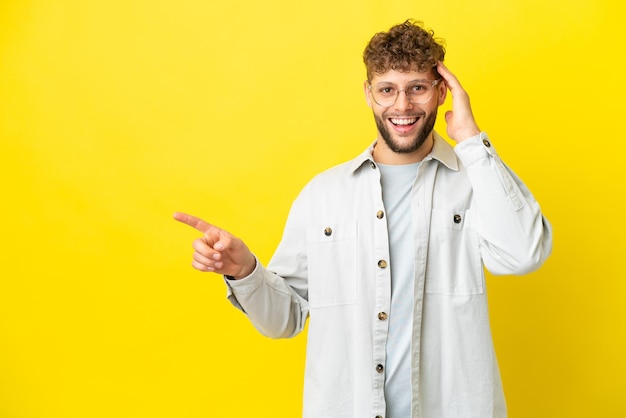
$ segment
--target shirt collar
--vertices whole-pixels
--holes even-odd
[[[425,157],[423,161],[436,160],[440,162],[450,169],[455,171],[459,171],[459,163],[455,153],[453,147],[436,132],[433,131],[434,137],[434,141],[433,148],[429,154]],[[351,162],[349,171],[353,173],[366,163],[370,164],[374,164],[372,153],[376,142],[374,142],[364,151]]]

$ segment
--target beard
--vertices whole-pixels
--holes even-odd
[[[436,110],[419,118],[424,118],[422,126],[415,135],[411,142],[404,145],[394,140],[391,133],[387,128],[382,118],[374,114],[376,125],[381,136],[387,145],[393,152],[401,154],[407,154],[418,150],[425,142],[433,131],[437,116],[437,112]]]

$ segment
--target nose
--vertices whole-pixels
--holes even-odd
[[[409,109],[412,107],[412,103],[411,103],[407,94],[405,90],[399,90],[398,95],[394,104],[394,108],[402,110],[407,109]]]

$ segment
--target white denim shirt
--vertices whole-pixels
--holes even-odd
[[[506,418],[506,407],[491,336],[483,265],[494,275],[523,274],[537,269],[551,252],[551,228],[532,195],[516,175],[502,162],[485,132],[452,147],[436,133],[433,150],[419,166],[412,193],[412,210],[415,245],[415,300],[411,349],[413,418]],[[388,234],[381,192],[380,173],[372,157],[373,145],[355,159],[319,174],[302,191],[293,204],[281,242],[267,268],[259,264],[251,275],[241,280],[227,280],[230,301],[247,314],[254,326],[263,334],[274,338],[291,337],[301,332],[309,316],[303,411],[304,418],[385,418],[384,375],[391,291]]]

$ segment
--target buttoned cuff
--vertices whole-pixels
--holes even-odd
[[[458,144],[454,148],[455,152],[465,166],[469,166],[482,159],[492,157],[498,155],[488,136],[485,132],[481,132],[481,133],[465,140]]]

